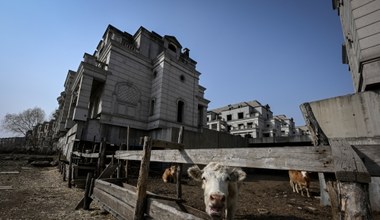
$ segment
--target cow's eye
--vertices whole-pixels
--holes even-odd
[[[206,181],[206,178],[204,177],[201,178],[203,179],[201,180]]]
[[[226,179],[226,181],[230,181],[232,179],[228,176]]]

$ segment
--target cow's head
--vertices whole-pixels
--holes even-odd
[[[174,165],[173,164],[170,168],[170,174],[174,176],[175,174],[176,176],[176,166]]]
[[[204,190],[204,200],[207,213],[214,219],[219,219],[225,217],[225,213],[227,201],[230,191],[229,187],[233,186],[229,183],[235,183],[244,180],[246,176],[245,172],[239,168],[228,167],[215,162],[211,162],[201,171],[198,166],[189,167],[188,172],[189,176],[195,180],[203,182],[202,187]]]

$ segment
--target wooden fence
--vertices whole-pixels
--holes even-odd
[[[116,151],[112,157],[119,160],[134,160],[141,161],[140,171],[138,179],[137,187],[125,184],[125,178],[109,179],[110,174],[115,171],[117,166],[110,164],[104,171],[96,180],[87,181],[86,192],[83,200],[95,199],[107,210],[119,219],[141,219],[145,218],[160,219],[205,219],[205,212],[184,206],[181,202],[181,181],[177,181],[177,198],[170,198],[160,195],[155,195],[147,191],[147,183],[150,161],[175,163],[179,164],[180,170],[177,175],[180,179],[182,164],[207,164],[213,161],[223,161],[224,165],[252,168],[259,168],[283,170],[295,169],[328,174],[335,174],[336,180],[353,184],[368,184],[370,180],[370,175],[360,159],[349,144],[343,139],[334,139],[330,140],[331,145],[310,147],[311,146],[250,148],[194,149],[185,149],[181,142],[175,143],[158,140],[152,140],[145,136],[143,150]],[[334,210],[333,214],[335,219],[340,219],[338,210]],[[360,205],[348,201],[355,209]],[[363,192],[360,186],[354,194]],[[152,146],[166,149],[152,150]],[[84,205],[83,201],[78,206]],[[362,198],[366,199],[364,194]]]

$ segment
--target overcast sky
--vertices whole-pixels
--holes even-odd
[[[0,2],[0,77],[0,116],[2,120],[6,113],[19,113],[29,108],[38,107],[42,108],[48,117],[58,107],[57,98],[64,89],[63,85],[68,70],[76,71],[86,52],[92,55],[109,23],[121,30],[133,34],[142,26],[161,35],[174,35],[182,46],[190,49],[190,57],[197,62],[197,70],[201,72],[200,84],[206,88],[205,98],[211,100],[208,110],[245,101],[257,100],[264,105],[269,104],[274,115],[284,114],[294,118],[296,125],[305,125],[299,106],[303,103],[354,93],[353,84],[347,65],[341,63],[341,46],[343,38],[339,17],[332,7],[331,0],[294,0],[290,1],[276,0],[229,0],[194,0],[190,1],[166,0],[156,1],[141,0],[137,1],[121,0],[68,0],[62,1],[46,0],[30,1],[10,0]],[[0,130],[0,137],[13,136]]]

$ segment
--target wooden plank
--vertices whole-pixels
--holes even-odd
[[[331,139],[329,140],[331,147],[332,154],[335,173],[337,180],[344,182],[355,182],[368,183],[371,181],[370,176],[364,164],[360,158],[348,143],[345,139]]]
[[[136,190],[134,189],[130,190],[102,180],[98,180],[95,180],[95,187],[96,189],[104,191],[112,195],[116,198],[129,205],[134,208],[137,200]]]
[[[98,170],[97,168],[98,173],[102,173],[105,166],[105,162],[106,156],[105,151],[106,153],[106,141],[103,137],[102,140],[100,144],[100,150],[99,148],[100,153],[98,161]]]
[[[299,146],[295,147],[258,148],[233,148],[211,149],[197,149],[175,150],[153,150],[151,154],[151,161],[160,162],[166,162],[192,164],[207,164],[213,161],[217,161],[230,166],[257,168],[274,169],[284,170],[295,169],[304,170],[314,172],[334,172],[334,168],[332,162],[331,151],[330,146],[321,146],[317,147],[303,146]],[[138,151],[116,151],[115,158],[129,160],[141,160],[142,156],[142,151]]]
[[[113,195],[99,189],[95,187],[92,196],[93,199],[98,201],[102,204],[108,207],[107,211],[111,211],[112,214],[119,219],[133,219],[133,214],[134,208],[120,200]]]
[[[378,145],[353,145],[353,148],[358,155],[361,159],[366,167],[371,176],[380,176],[380,144],[376,144]]]
[[[0,172],[0,174],[18,174],[21,172],[17,171],[4,171]]]
[[[203,218],[199,218],[191,214],[180,211],[173,207],[178,206],[173,202],[169,205],[163,203],[156,199],[150,198],[147,201],[147,214],[151,217],[156,220],[163,220],[174,219],[178,220],[187,219],[201,220]]]
[[[88,173],[87,174],[85,188],[84,198],[83,203],[83,209],[85,210],[89,210],[90,205],[92,201],[92,198],[90,196],[90,191],[92,175],[94,174]]]
[[[175,172],[176,178],[176,186],[177,198],[180,199],[182,198],[182,183],[181,185],[182,177],[182,172],[183,168],[182,164],[177,164],[176,167],[176,174]],[[184,130],[184,126],[181,126],[180,129],[177,142],[178,144],[182,144],[183,142]]]
[[[109,164],[98,177],[99,178],[107,178],[111,176],[115,171],[118,165],[116,164]]]
[[[138,220],[143,219],[144,216],[145,206],[144,207],[145,202],[147,186],[147,183],[149,171],[151,152],[152,145],[150,137],[146,136],[144,137],[143,154],[141,159],[140,170],[139,175],[137,183],[137,199],[135,208],[134,213],[134,218],[132,219]]]
[[[186,213],[188,213],[198,217],[202,219],[208,219],[210,218],[208,214],[204,211],[203,210],[199,210],[190,206],[186,205],[182,203],[175,203],[179,206],[180,210]]]
[[[184,148],[184,144],[180,143],[176,143],[167,141],[159,140],[152,140],[152,146],[155,147],[161,148],[174,149],[182,149]]]
[[[99,158],[99,153],[85,153],[74,151],[73,153],[75,156],[87,158]]]
[[[95,180],[95,187],[92,196],[93,199],[98,201],[107,207],[106,209],[112,213],[116,218],[121,219],[132,219],[131,215],[132,215],[133,206],[136,200],[136,192],[137,188],[131,185],[125,184],[126,189],[102,180]],[[205,219],[196,217],[196,216],[200,216],[207,217],[207,215],[203,212],[184,205],[178,205],[176,198],[169,198],[149,192],[146,193],[150,196],[147,199],[147,204],[146,209],[143,210],[144,212],[154,219],[167,219],[168,217],[172,219]],[[127,214],[123,213],[123,209],[128,209]],[[185,213],[187,212],[191,212],[194,214]],[[185,210],[185,212],[181,210]]]
[[[183,200],[181,199],[175,198],[162,195],[160,195],[147,191],[147,197],[152,198],[160,199],[165,200],[172,201],[176,201],[178,202]],[[129,191],[130,191],[134,193],[138,190],[137,189],[135,186],[127,184],[128,183],[123,183],[123,187]]]
[[[69,171],[68,174],[68,188],[71,188],[72,186],[72,182],[73,170],[72,165],[73,167],[73,154],[71,151],[69,164],[68,171]]]

